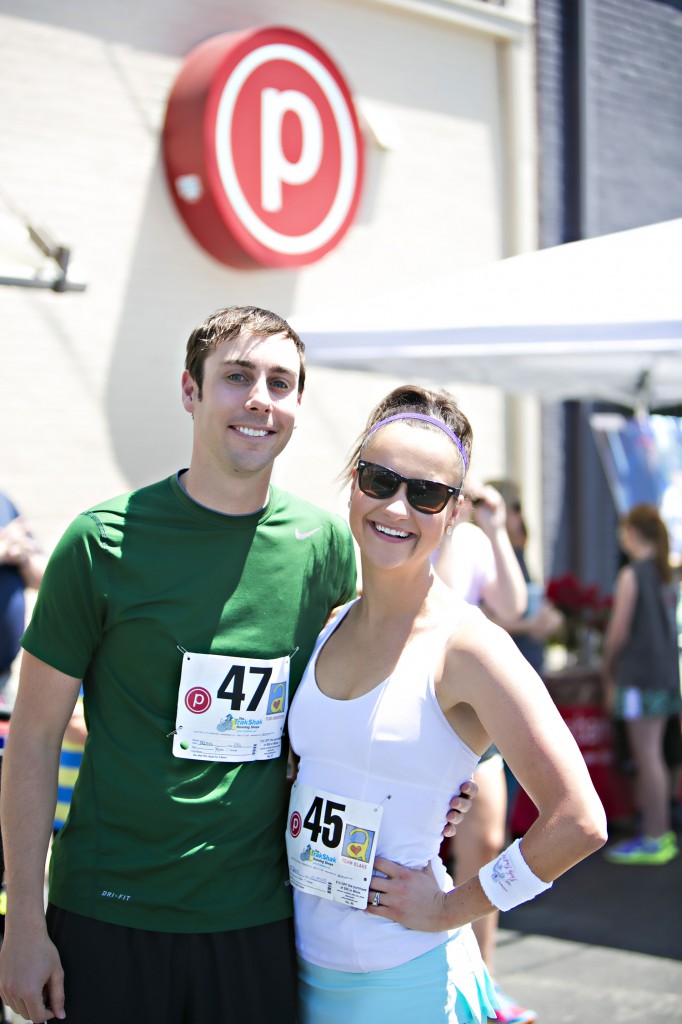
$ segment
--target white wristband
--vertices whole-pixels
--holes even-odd
[[[532,899],[552,886],[552,882],[546,883],[536,876],[526,862],[521,852],[520,845],[521,839],[517,840],[497,857],[479,870],[479,879],[486,896],[494,906],[504,912]]]

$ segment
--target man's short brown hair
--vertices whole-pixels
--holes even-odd
[[[270,311],[251,306],[230,306],[216,311],[192,331],[187,343],[185,368],[197,385],[199,398],[201,400],[205,360],[223,342],[233,340],[242,332],[260,336],[268,336],[282,334],[294,342],[300,358],[300,369],[298,381],[298,395],[302,394],[305,381],[305,347],[299,336],[284,319]]]

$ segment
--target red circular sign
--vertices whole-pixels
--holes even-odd
[[[186,693],[184,703],[188,710],[195,714],[205,713],[210,708],[212,701],[210,691],[203,687],[196,686],[189,689]]]
[[[297,838],[302,829],[302,820],[299,811],[294,811],[291,816],[290,821],[290,833],[293,838]]]
[[[241,268],[299,266],[315,261],[336,246],[351,224],[359,202],[363,172],[362,137],[348,86],[328,55],[308,37],[287,28],[273,27],[215,36],[193,49],[181,70],[169,98],[163,135],[164,160],[171,191],[182,218],[198,242],[219,261]]]

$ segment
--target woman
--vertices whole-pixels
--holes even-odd
[[[612,846],[605,852],[606,860],[621,864],[665,864],[678,855],[678,847],[675,834],[671,827],[669,780],[664,753],[664,736],[669,716],[679,715],[681,707],[678,644],[676,622],[677,588],[673,585],[669,559],[669,542],[667,530],[655,506],[640,504],[633,507],[619,523],[619,541],[631,564],[623,568],[617,577],[611,616],[605,639],[603,665],[604,692],[607,710],[617,718],[624,720],[631,755],[635,764],[637,803],[642,815],[642,835]]]
[[[506,633],[450,591],[433,570],[430,557],[446,532],[454,527],[471,449],[471,426],[449,395],[407,385],[392,392],[375,408],[350,460],[350,524],[362,556],[363,588],[361,597],[345,607],[321,634],[290,711],[291,745],[300,758],[298,779],[293,787],[287,834],[299,957],[301,1024],[367,1024],[390,1019],[392,1024],[482,1021],[495,1014],[494,992],[468,924],[498,907],[508,909],[550,887],[552,880],[604,843],[604,815],[578,749],[542,684]],[[541,812],[527,835],[455,890],[438,856],[442,818],[454,782],[466,780],[492,738]]]

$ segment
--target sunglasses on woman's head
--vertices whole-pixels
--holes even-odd
[[[383,466],[360,460],[357,466],[357,482],[361,491],[368,496],[379,499],[389,498],[395,494],[402,483],[406,483],[407,500],[412,507],[418,511],[429,514],[437,514],[444,509],[450,497],[459,495],[461,488],[454,488],[442,483],[423,479],[409,479]]]

